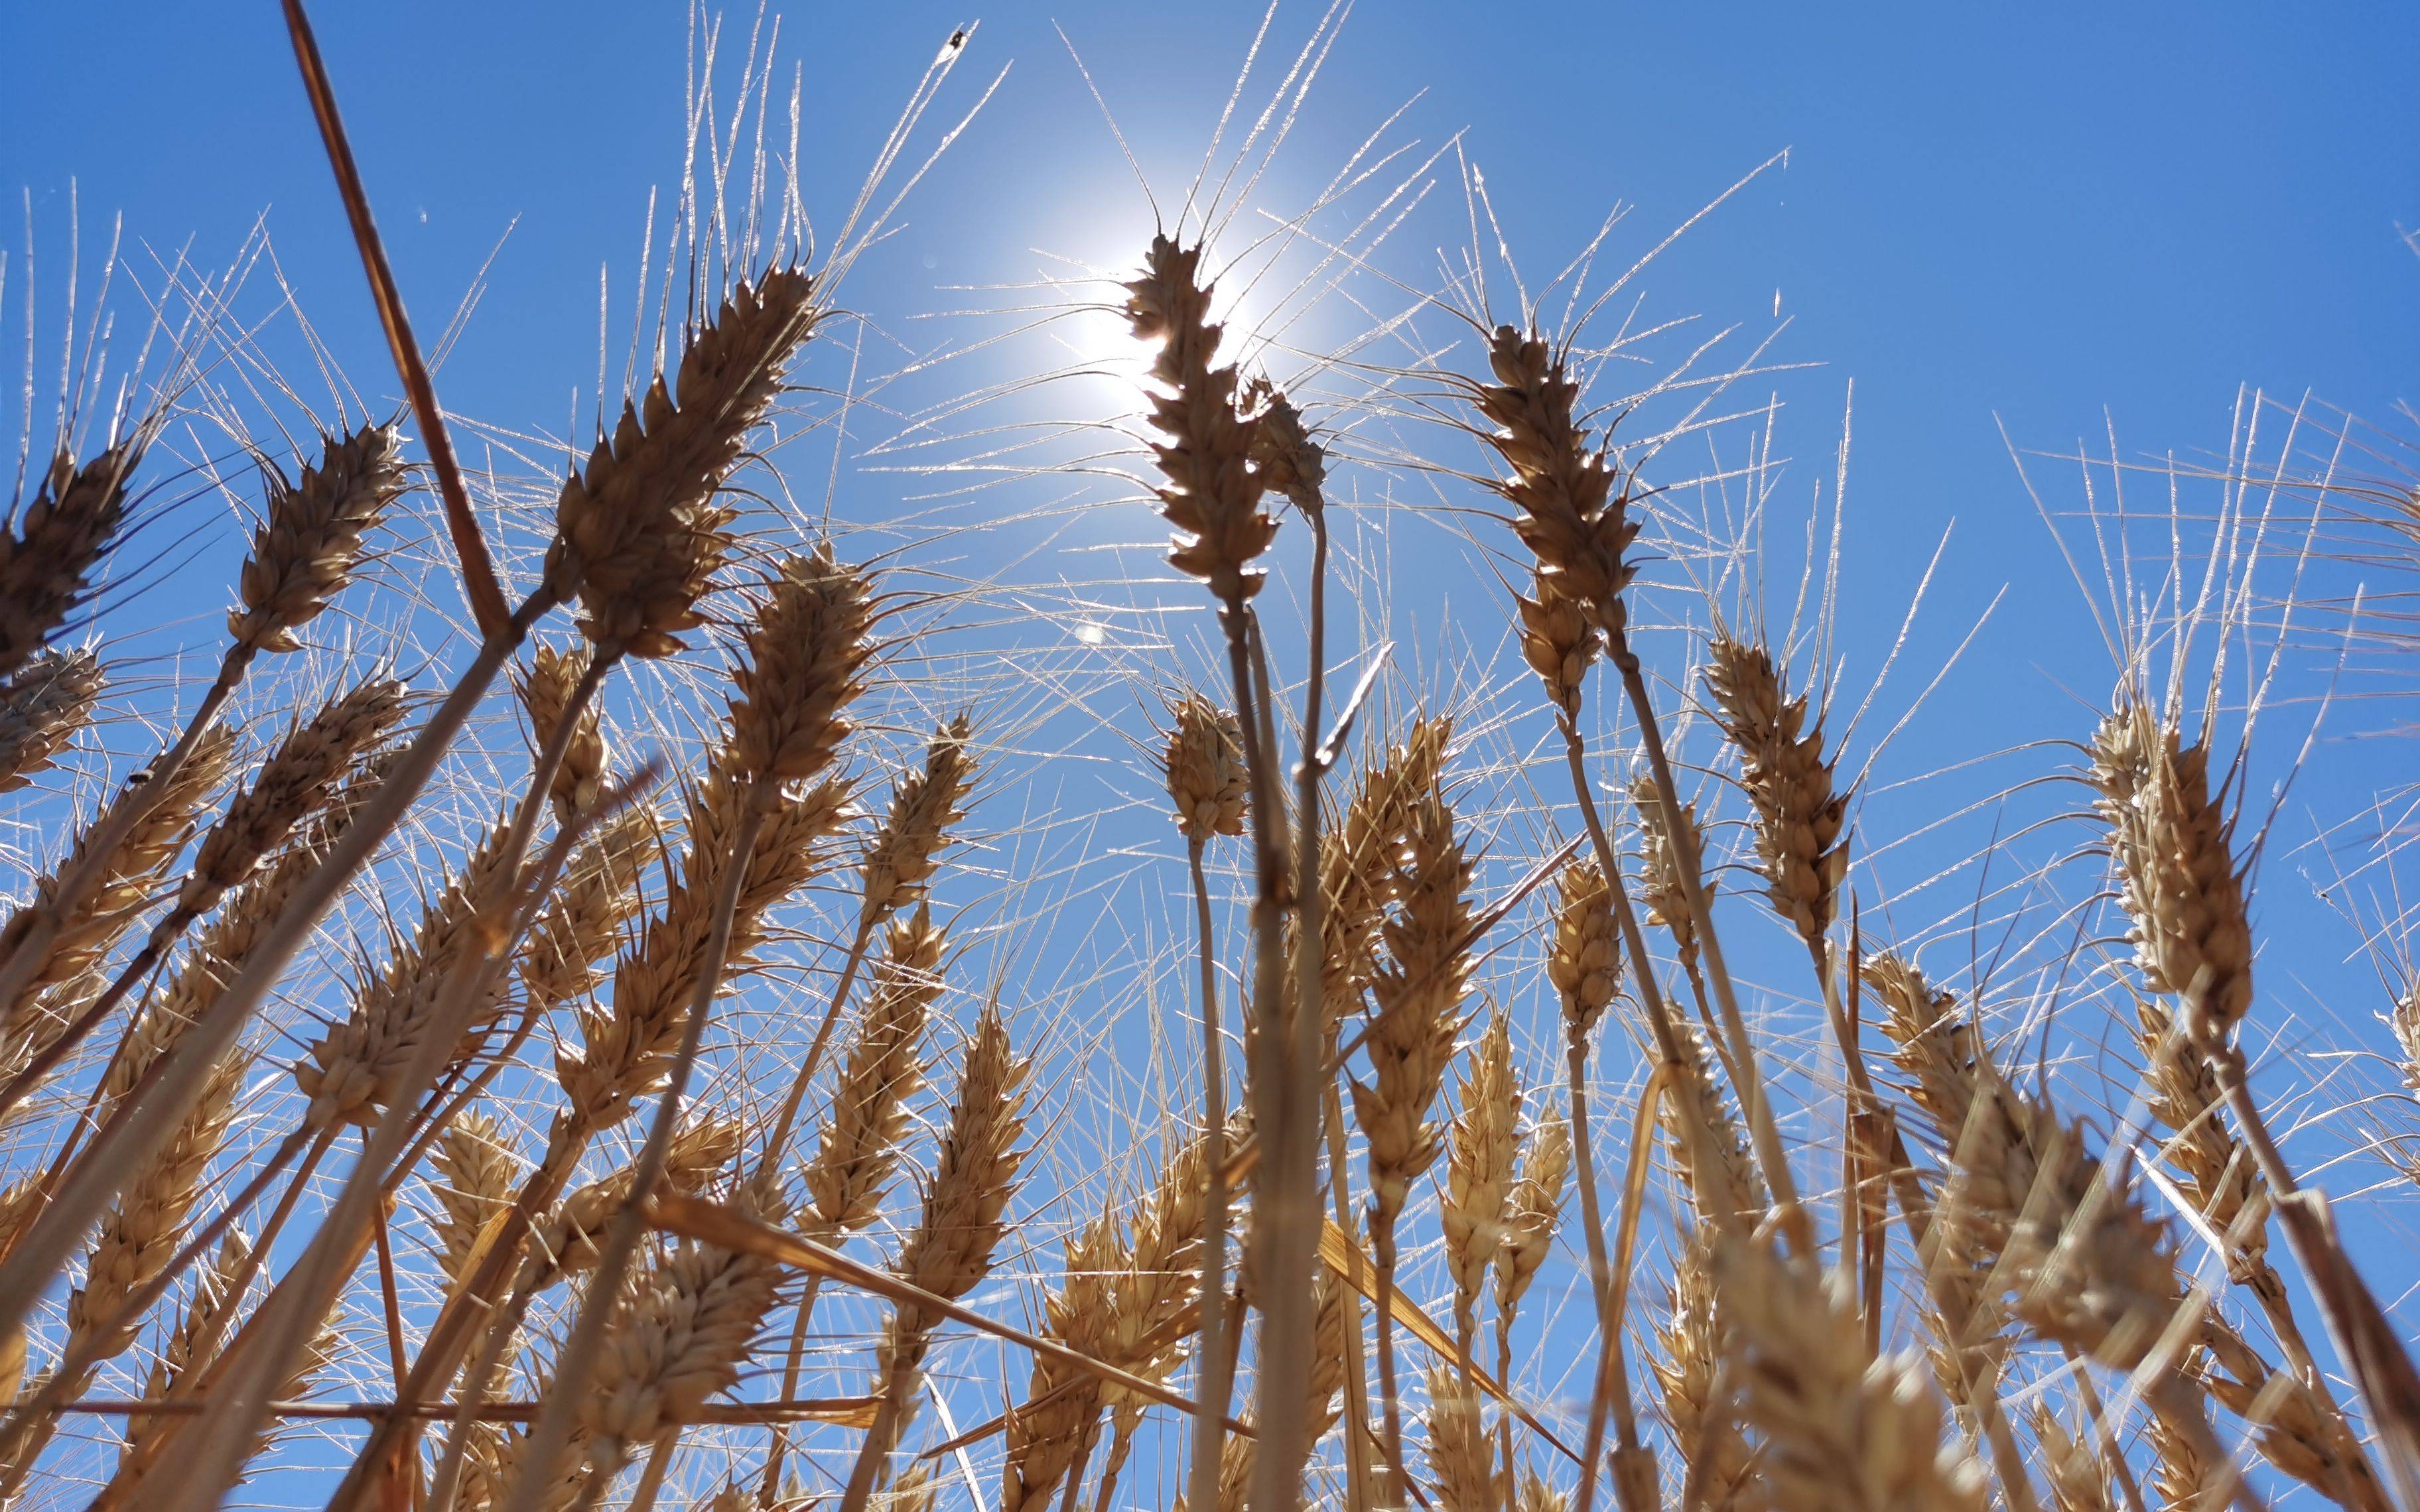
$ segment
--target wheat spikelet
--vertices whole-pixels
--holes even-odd
[[[2227,1409],[2258,1427],[2257,1445],[2269,1462],[2351,1512],[2388,1512],[2392,1504],[2373,1473],[2355,1433],[2336,1406],[2292,1373],[2273,1369],[2233,1328],[2215,1317],[2205,1317],[2202,1337],[2214,1367],[2199,1373],[2200,1383]]]
[[[976,768],[969,747],[971,717],[964,713],[937,729],[927,745],[923,770],[907,775],[895,786],[890,807],[861,863],[862,916],[872,920],[922,900],[952,826],[966,815],[961,806],[972,785]]]
[[[1143,275],[1127,285],[1126,313],[1136,338],[1157,345],[1150,376],[1161,388],[1151,395],[1151,424],[1166,438],[1152,444],[1164,482],[1156,490],[1163,514],[1177,534],[1169,561],[1180,570],[1203,580],[1219,602],[1237,606],[1259,592],[1265,570],[1253,564],[1273,540],[1277,524],[1261,505],[1265,481],[1252,466],[1262,419],[1237,409],[1237,373],[1233,366],[1213,368],[1222,330],[1206,319],[1211,289],[1199,282],[1202,247],[1186,248],[1163,234],[1153,239]]]
[[[493,827],[434,899],[427,903],[413,937],[396,950],[382,969],[360,986],[347,1018],[325,1032],[291,1068],[298,1088],[309,1102],[307,1119],[315,1129],[348,1123],[371,1125],[393,1093],[393,1080],[402,1074],[444,1009],[443,993],[456,965],[474,945],[480,902],[495,887],[507,848],[509,816]],[[502,1002],[503,983],[497,980],[464,1029],[462,1049],[476,1044]]]
[[[1613,471],[1574,412],[1579,386],[1569,374],[1565,358],[1543,339],[1510,325],[1499,325],[1489,339],[1489,359],[1496,383],[1473,385],[1473,402],[1492,428],[1483,438],[1504,462],[1511,475],[1494,480],[1494,486],[1516,510],[1512,528],[1536,559],[1542,603],[1549,584],[1558,600],[1583,609],[1598,631],[1617,638],[1625,631],[1626,614],[1621,596],[1636,570],[1625,557],[1637,533],[1626,487],[1617,488]],[[1561,670],[1548,680],[1551,693]]]
[[[214,907],[227,889],[247,878],[264,856],[276,848],[301,820],[319,807],[336,781],[387,733],[405,713],[402,684],[377,678],[348,690],[291,732],[262,766],[250,788],[231,803],[202,843],[177,902],[179,915],[195,918]]]
[[[581,627],[601,657],[666,656],[680,648],[677,634],[703,623],[695,606],[725,556],[732,511],[717,502],[723,478],[740,458],[746,436],[761,422],[777,396],[783,369],[821,318],[813,278],[799,269],[772,268],[754,283],[737,282],[712,320],[695,333],[678,361],[677,399],[659,372],[640,405],[628,403],[613,433],[599,439],[584,466],[565,482],[556,509],[557,536],[547,556],[546,582],[558,600],[581,604]]]
[[[228,615],[228,628],[239,652],[289,652],[300,648],[292,632],[317,616],[349,579],[360,558],[363,537],[377,526],[405,487],[400,438],[394,426],[366,424],[339,437],[323,434],[320,464],[303,467],[299,480],[290,484],[271,466],[265,519],[253,535],[251,551],[238,577],[240,608]]]
[[[590,650],[582,645],[564,652],[543,644],[535,648],[529,670],[518,679],[518,692],[531,721],[533,748],[543,752],[553,742],[592,664]],[[602,796],[612,757],[601,729],[601,709],[592,698],[581,708],[571,733],[566,738],[563,757],[550,783],[549,795],[558,818],[566,822],[587,811]]]
[[[12,531],[0,532],[0,677],[11,676],[31,660],[88,595],[91,575],[124,518],[127,484],[139,459],[138,446],[119,442],[79,465],[62,449],[39,473],[33,499],[15,513]]]
[[[2204,1049],[2221,1043],[2251,1004],[2251,939],[2240,873],[2233,859],[2233,824],[2221,795],[2211,794],[2206,742],[2188,745],[2140,703],[2129,702],[2103,720],[2093,739],[2090,781],[2098,792],[2121,881],[2120,895],[2146,982],[2155,991],[2176,994],[2185,1004],[2185,1028]]]
[[[1437,1364],[1428,1370],[1427,1457],[1437,1495],[1437,1504],[1447,1512],[1498,1512],[1502,1504],[1503,1478],[1497,1471],[1494,1448],[1484,1422],[1481,1398],[1474,1386],[1447,1365]]]
[[[1603,872],[1592,858],[1571,862],[1558,877],[1558,897],[1546,971],[1559,997],[1565,1035],[1575,1042],[1585,1042],[1617,994],[1621,966],[1620,943],[1611,906],[1611,892]]]
[[[589,993],[597,984],[628,925],[642,908],[641,875],[655,845],[656,814],[645,807],[634,807],[609,818],[568,864],[554,896],[534,920],[520,957],[520,976],[530,1011],[540,1014]]]
[[[1761,1473],[1776,1504],[1811,1512],[1980,1512],[1986,1505],[1983,1472],[1964,1451],[1943,1443],[1940,1409],[1910,1358],[1868,1359],[1857,1304],[1838,1274],[1781,1258],[1753,1241],[1721,1238],[1715,1242],[1714,1275],[1730,1329],[1722,1343],[1743,1418],[1761,1439]]]
[[[939,974],[947,933],[931,919],[929,908],[921,904],[909,919],[892,923],[830,1115],[804,1177],[814,1229],[826,1240],[861,1229],[877,1215],[908,1121],[908,1101],[922,1084],[919,1046],[943,984]]]
[[[1720,1373],[1732,1343],[1724,1301],[1714,1274],[1714,1227],[1701,1223],[1684,1239],[1676,1260],[1668,1307],[1656,1332],[1660,1349],[1650,1352],[1648,1362],[1660,1388],[1663,1413],[1675,1451],[1708,1512],[1757,1512],[1770,1502],[1767,1484],[1755,1473],[1756,1455],[1724,1395]]]
[[[2028,1415],[2040,1448],[2055,1512],[2116,1512],[2116,1504],[2109,1479],[2098,1455],[2087,1441],[2071,1434],[2046,1402],[2036,1401]]]
[[[688,1423],[706,1399],[731,1384],[776,1298],[780,1270],[762,1257],[685,1240],[640,1276],[609,1328],[606,1348],[581,1400],[581,1419],[597,1442],[596,1458],[617,1465],[664,1429]],[[743,1183],[734,1206],[752,1219],[779,1225],[789,1210],[776,1180],[768,1175]]]
[[[1493,1018],[1468,1060],[1460,1090],[1460,1110],[1451,1126],[1447,1182],[1439,1210],[1449,1272],[1454,1281],[1456,1330],[1466,1354],[1476,1327],[1476,1308],[1489,1272],[1500,1253],[1510,1227],[1508,1206],[1515,1182],[1515,1141],[1522,1097],[1512,1067],[1509,1022],[1500,1012]]]
[[[489,1219],[510,1202],[519,1167],[496,1120],[474,1110],[467,1110],[447,1125],[431,1155],[435,1179],[429,1185],[440,1208],[434,1224],[439,1267],[450,1282],[460,1283],[475,1241]]]
[[[1741,757],[1743,784],[1756,814],[1759,854],[1774,906],[1809,946],[1820,950],[1836,913],[1838,888],[1845,877],[1849,856],[1843,833],[1848,795],[1836,792],[1833,766],[1824,757],[1820,716],[1807,730],[1808,700],[1789,697],[1784,678],[1766,648],[1716,636],[1704,676],[1726,735]]]
[[[1688,902],[1689,884],[1695,882],[1711,905],[1712,887],[1698,871],[1705,849],[1694,802],[1680,806],[1677,827],[1669,824],[1652,777],[1642,773],[1632,782],[1631,795],[1638,819],[1643,855],[1641,895],[1647,906],[1647,921],[1664,928],[1671,936],[1679,961],[1694,974],[1700,949]]]
[[[1188,693],[1177,702],[1162,762],[1178,832],[1190,842],[1202,843],[1215,835],[1240,836],[1244,830],[1249,783],[1243,758],[1240,728],[1233,715],[1220,710],[1198,693]]]
[[[0,795],[18,791],[49,767],[91,718],[104,683],[100,661],[93,652],[79,650],[70,652],[44,651],[30,658],[0,688]]]
[[[923,1290],[951,1300],[966,1296],[990,1273],[995,1251],[1006,1232],[1004,1214],[1025,1156],[1017,1147],[1024,1134],[1024,1094],[1032,1062],[1016,1056],[996,1004],[986,1004],[969,1042],[959,1084],[919,1217],[893,1267],[895,1274]],[[910,1303],[893,1311],[876,1346],[876,1379],[881,1405],[852,1472],[847,1497],[859,1504],[877,1483],[914,1416],[917,1382],[940,1318]]]
[[[170,866],[185,847],[207,797],[225,771],[234,748],[234,734],[223,728],[207,733],[163,790],[154,796],[147,779],[131,783],[87,827],[68,858],[36,883],[32,899],[17,911],[0,935],[0,956],[31,945],[40,923],[53,926],[46,945],[17,1000],[0,1009],[0,1027],[41,1044],[66,1026],[68,1017],[44,1004],[39,1011],[43,1023],[25,1022],[42,990],[79,978],[101,960],[152,903]],[[110,825],[121,804],[149,805],[107,855],[88,857],[85,844]],[[63,903],[63,883],[94,861],[100,867],[94,882],[76,902]]]

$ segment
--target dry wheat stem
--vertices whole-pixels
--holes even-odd
[[[1194,897],[1203,1045],[1203,1126],[1207,1142],[1203,1240],[1197,1296],[1202,1299],[1200,1397],[1207,1410],[1194,1420],[1187,1486],[1192,1504],[1209,1506],[1215,1499],[1224,1441],[1222,1423],[1233,1393],[1233,1368],[1226,1343],[1226,1309],[1215,1302],[1225,1293],[1226,1246],[1230,1196],[1224,1173],[1225,1075],[1218,1001],[1214,919],[1202,861],[1204,839],[1196,835],[1187,845],[1188,872]]]

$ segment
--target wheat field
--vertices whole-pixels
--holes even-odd
[[[2368,782],[2346,738],[2393,733],[2358,692],[2412,651],[2394,582],[2416,564],[2411,431],[2246,391],[2212,459],[2011,450],[2071,580],[1950,604],[1846,552],[1850,427],[1784,415],[1782,354],[1657,314],[1650,291],[1695,224],[1516,250],[1464,147],[1373,135],[1289,205],[1270,177],[1342,22],[1309,16],[1248,60],[1191,182],[1127,185],[1151,216],[1121,264],[966,294],[977,337],[1024,371],[961,387],[930,353],[889,359],[850,283],[990,96],[974,31],[948,35],[845,203],[811,205],[798,168],[814,111],[765,31],[697,15],[679,169],[616,288],[587,420],[458,414],[440,401],[462,314],[396,278],[302,6],[286,4],[298,62],[385,346],[332,350],[258,232],[224,261],[101,253],[69,227],[66,290],[25,301],[26,393],[0,595],[0,1504],[178,1512],[249,1504],[372,1512],[1413,1508],[1439,1512],[2253,1512],[2281,1504],[2420,1512],[2420,1420],[2400,1207],[2420,1175],[2420,975],[2396,879],[2411,790]],[[2102,658],[2051,669],[2071,717],[2010,748],[1905,739],[1946,684],[1993,690],[2046,672],[1973,650],[1993,615],[2086,621]],[[2357,945],[2261,926],[2274,889],[2314,890]],[[212,571],[225,612],[168,619],[152,590]],[[2370,1000],[2332,999],[2350,953]]]

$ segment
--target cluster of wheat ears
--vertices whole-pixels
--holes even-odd
[[[1525,308],[1387,381],[1467,463],[1521,664],[1500,686],[1550,731],[1540,810],[1566,837],[1480,867],[1497,827],[1467,809],[1469,729],[1446,691],[1329,678],[1330,491],[1349,470],[1406,466],[1231,357],[1198,221],[1140,245],[1112,303],[1149,357],[1132,421],[1170,563],[1211,625],[1197,689],[1171,657],[1144,784],[1184,861],[1180,1087],[1111,1180],[1083,1181],[1048,1155],[1067,1120],[1017,969],[975,980],[953,895],[1005,725],[921,652],[932,599],[846,538],[755,507],[801,354],[834,317],[838,275],[880,229],[871,194],[830,253],[809,255],[794,193],[688,193],[690,296],[618,416],[536,505],[475,500],[375,233],[307,26],[288,15],[409,403],[283,450],[244,443],[263,484],[210,682],[87,804],[116,674],[91,607],[157,494],[187,485],[162,439],[211,394],[190,331],[163,377],[35,457],[0,545],[0,782],[35,814],[0,955],[0,1503],[211,1508],[239,1485],[349,1512],[565,1512],[595,1506],[1110,1507],[1924,1512],[2209,1512],[2313,1493],[2353,1512],[2420,1509],[2420,1382],[2324,1200],[2288,1167],[2238,1041],[2258,1017],[2239,762],[2147,650],[2121,668],[2104,715],[2071,731],[2089,857],[2129,942],[2051,992],[2127,1004],[2140,1115],[2118,1132],[2055,1095],[1986,1005],[1938,985],[1860,907],[1856,792],[1790,643],[1718,622],[1641,659],[1653,497],[1586,403],[1575,347]],[[469,608],[467,654],[411,671],[344,608],[411,532],[443,545],[442,591]],[[709,698],[690,738],[630,739],[614,686],[675,671]],[[1744,937],[1821,1012],[1806,1041],[1776,1043],[1726,947]],[[1309,538],[1281,626],[1264,620],[1281,531]],[[1573,1306],[1524,1319],[1548,1273]]]

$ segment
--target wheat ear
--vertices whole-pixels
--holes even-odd
[[[141,455],[138,445],[123,443],[106,448],[80,465],[63,450],[39,472],[32,499],[13,513],[13,529],[0,533],[0,676],[11,676],[32,660],[89,594],[92,575],[126,517],[127,486]]]
[[[548,795],[558,819],[567,823],[593,808],[604,792],[612,755],[601,727],[601,710],[580,691],[589,680],[593,658],[585,646],[563,651],[542,644],[535,649],[529,669],[518,678],[518,692],[531,723],[534,750],[541,753],[559,743],[563,753],[548,786]]]
[[[732,511],[719,501],[725,476],[742,456],[745,440],[778,397],[783,371],[822,317],[814,280],[802,270],[775,267],[754,281],[736,284],[713,318],[690,340],[677,364],[677,396],[662,373],[656,375],[642,402],[628,402],[613,433],[600,437],[585,464],[566,482],[557,503],[557,537],[546,560],[546,582],[560,600],[581,605],[581,625],[602,663],[626,656],[664,656],[681,648],[677,634],[703,623],[695,607],[727,551]]]
[[[971,715],[964,713],[936,730],[927,744],[923,764],[894,784],[891,803],[861,859],[859,917],[855,933],[828,1003],[768,1140],[765,1162],[779,1162],[786,1147],[804,1100],[818,1072],[832,1032],[876,933],[902,907],[923,900],[955,825],[965,817],[964,804],[977,769],[970,750]]]
[[[238,580],[240,607],[228,614],[228,630],[235,645],[271,653],[301,649],[293,632],[318,616],[351,578],[361,558],[364,537],[378,526],[405,487],[400,436],[394,426],[370,424],[344,434],[323,436],[320,463],[304,467],[292,484],[271,467],[266,511]]]
[[[1389,1309],[1398,1260],[1395,1229],[1414,1180],[1430,1167],[1440,1151],[1439,1129],[1429,1119],[1460,1027],[1459,1012],[1471,965],[1468,950],[1472,916],[1468,893],[1472,866],[1456,836],[1454,817],[1435,787],[1414,803],[1408,831],[1400,911],[1382,926],[1389,961],[1376,971],[1370,985],[1373,1003],[1366,1045],[1372,1078],[1350,1084],[1356,1118],[1367,1139],[1371,1187],[1370,1231],[1374,1268],[1381,1402],[1388,1448],[1393,1460],[1390,1505],[1404,1505],[1402,1423]]]
[[[19,791],[48,768],[91,719],[104,683],[99,657],[87,650],[44,651],[34,656],[0,687],[0,795]]]
[[[2147,985],[2179,998],[2182,1037],[2204,1057],[2263,1180],[2341,1357],[2366,1400],[2403,1500],[2420,1500],[2420,1371],[2341,1245],[2319,1194],[2304,1192],[2273,1138],[2248,1084],[2247,1064],[2234,1034],[2252,1005],[2251,934],[2226,782],[2211,787],[2208,738],[2187,744],[2176,723],[2128,694],[2095,733],[2090,779],[2098,791],[2120,882],[2120,894]]]
[[[1759,1471],[1776,1504],[1816,1512],[1873,1512],[1918,1506],[1951,1512],[1981,1512],[1987,1504],[1983,1472],[1963,1451],[1943,1443],[1939,1403],[1927,1388],[1916,1362],[1905,1357],[1869,1358],[1864,1346],[1861,1312],[1843,1277],[1802,1260],[1785,1260],[1760,1242],[1722,1236],[1715,1241],[1714,1275],[1730,1325],[1722,1346],[1741,1415],[1763,1441]]]
[[[953,1300],[965,1296],[990,1273],[994,1252],[1006,1232],[1003,1216],[1023,1162],[1024,1103],[1032,1062],[1016,1056],[996,1004],[987,1002],[970,1041],[957,1090],[918,1220],[893,1268],[896,1274],[924,1291]],[[916,1385],[940,1319],[912,1305],[902,1305],[887,1322],[876,1356],[877,1415],[854,1462],[842,1503],[845,1512],[860,1512],[889,1469],[889,1459],[913,1419]]]

